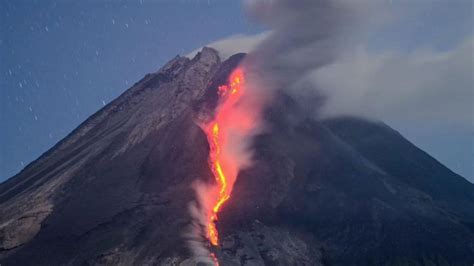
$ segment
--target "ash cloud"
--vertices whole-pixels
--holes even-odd
[[[315,70],[333,63],[347,44],[355,41],[354,34],[356,27],[358,35],[363,32],[362,28],[367,24],[364,14],[370,10],[372,6],[363,1],[355,3],[339,1],[321,0],[316,1],[302,0],[284,0],[262,1],[244,1],[245,5],[250,17],[267,26],[271,31],[268,35],[248,56],[244,63],[245,68],[252,76],[254,82],[258,84],[253,87],[274,91],[283,91],[301,103],[301,106],[314,106],[314,102],[321,98],[319,91],[314,89],[314,83],[310,84],[312,75]]]

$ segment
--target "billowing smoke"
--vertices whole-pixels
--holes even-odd
[[[209,200],[208,194],[209,188],[206,184],[199,183],[192,184],[198,197],[197,202],[191,202],[189,209],[192,219],[189,228],[184,232],[183,236],[186,240],[189,248],[193,255],[188,261],[188,265],[216,265],[213,254],[209,249],[209,244],[205,234],[207,223],[207,214],[210,210],[204,208],[211,205],[205,203]]]
[[[251,77],[251,82],[257,82],[256,88],[272,91],[283,91],[302,104],[301,106],[314,106],[315,101],[321,98],[313,84],[309,84],[311,76],[314,71],[335,61],[343,47],[354,41],[354,32],[361,33],[364,19],[363,13],[369,10],[369,6],[363,1],[299,0],[249,0],[244,2],[250,17],[262,23],[270,29],[270,33],[248,56],[244,64]]]

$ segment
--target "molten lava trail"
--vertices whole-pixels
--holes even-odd
[[[210,242],[214,246],[218,245],[219,238],[216,223],[218,219],[218,213],[223,204],[230,198],[232,188],[238,173],[238,166],[233,155],[228,153],[226,148],[232,135],[233,130],[239,129],[240,125],[246,119],[240,119],[235,114],[235,107],[243,93],[244,85],[244,78],[242,69],[238,68],[232,72],[227,85],[223,85],[218,88],[219,103],[214,119],[209,123],[205,129],[210,147],[209,163],[216,181],[217,186],[213,194],[211,210],[208,215],[207,228],[207,235]]]

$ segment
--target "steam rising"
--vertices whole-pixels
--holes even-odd
[[[361,25],[362,10],[367,6],[360,1],[356,5],[348,2],[324,0],[284,0],[262,1],[245,1],[245,5],[251,17],[261,22],[271,29],[271,33],[248,56],[245,65],[249,72],[255,74],[253,81],[259,83],[257,88],[273,91],[281,90],[299,101],[312,101],[319,96],[312,86],[308,85],[309,79],[313,71],[334,62],[343,44],[351,41],[351,32],[356,25]]]
[[[194,188],[198,197],[199,207],[194,201],[190,204],[189,208],[192,219],[191,224],[188,229],[183,236],[187,240],[188,246],[192,253],[193,253],[192,262],[189,262],[189,265],[194,265],[200,263],[203,265],[215,265],[215,264],[212,258],[212,254],[209,249],[209,245],[207,244],[207,240],[204,234],[207,220],[206,213],[210,210],[204,210],[205,206],[209,206],[209,204],[203,204],[201,203],[207,199],[202,197],[207,194],[208,186],[200,183],[194,184]]]

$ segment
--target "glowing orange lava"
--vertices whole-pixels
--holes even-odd
[[[238,129],[242,125],[246,125],[245,121],[234,114],[235,107],[243,93],[244,85],[244,78],[242,69],[238,68],[232,72],[227,85],[223,85],[218,88],[219,104],[217,108],[214,120],[210,122],[205,129],[210,147],[210,157],[209,155],[210,166],[217,183],[216,198],[212,200],[212,210],[208,217],[207,230],[208,239],[212,245],[217,246],[219,239],[216,224],[218,217],[218,213],[223,204],[230,198],[231,191],[239,170],[234,155],[224,152],[232,136],[232,130]]]

